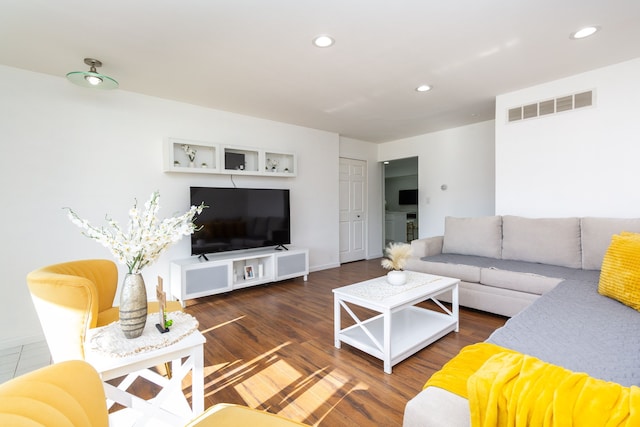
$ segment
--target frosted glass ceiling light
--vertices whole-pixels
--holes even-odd
[[[316,47],[320,47],[323,48],[332,46],[335,42],[333,38],[327,35],[318,35],[313,39],[313,43]]]
[[[432,88],[432,86],[424,84],[419,86],[415,89],[418,92],[426,92],[431,90]]]
[[[90,66],[90,71],[77,71],[69,72],[66,76],[69,81],[80,86],[85,87],[109,90],[118,88],[119,85],[117,81],[110,77],[97,72],[96,68],[102,66],[101,61],[91,58],[85,58],[84,63]]]
[[[586,27],[579,30],[573,33],[569,36],[573,39],[580,39],[588,37],[594,34],[598,31],[600,30],[600,28],[596,26],[589,26],[591,27]]]

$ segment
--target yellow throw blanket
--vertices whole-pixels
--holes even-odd
[[[575,373],[563,368],[517,352],[489,343],[480,343],[463,348],[458,355],[446,364],[428,380],[424,387],[436,386],[457,394],[469,400],[472,427],[523,426],[559,427],[571,426],[602,427],[640,426],[640,387],[624,387],[618,384],[593,378],[583,373]]]
[[[517,426],[565,427],[572,426],[589,427],[640,426],[640,388],[634,386],[624,387],[618,384],[593,378],[584,373],[575,373],[561,367],[547,363],[528,355],[504,352],[491,357],[467,382],[472,425],[476,427]]]
[[[455,357],[445,364],[441,370],[433,374],[423,387],[435,386],[447,390],[467,399],[467,380],[472,375],[492,356],[504,352],[513,352],[513,351],[494,344],[482,342],[464,347]]]

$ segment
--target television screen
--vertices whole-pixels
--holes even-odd
[[[418,205],[418,189],[409,189],[407,190],[399,190],[399,205]]]
[[[203,202],[207,207],[195,220],[196,227],[203,227],[191,236],[191,249],[192,255],[196,255],[228,251],[284,245],[290,243],[290,206],[288,189],[257,189],[235,188],[191,187],[190,192],[190,199],[191,205],[199,205]]]
[[[230,170],[243,170],[245,166],[245,158],[244,154],[227,152],[225,154],[225,169]]]

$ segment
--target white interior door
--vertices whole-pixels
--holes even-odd
[[[342,263],[365,259],[366,253],[366,161],[340,158],[339,171],[340,175],[339,180],[340,186],[339,195],[340,247],[340,262]]]

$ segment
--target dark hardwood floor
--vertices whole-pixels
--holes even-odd
[[[452,333],[395,366],[391,375],[384,373],[381,361],[347,345],[335,349],[333,339],[333,298],[332,289],[382,275],[386,272],[380,266],[380,259],[345,264],[338,268],[311,273],[306,283],[301,278],[189,301],[185,310],[199,320],[200,330],[207,339],[204,352],[205,370],[205,408],[219,402],[235,403],[266,410],[313,425],[328,426],[401,426],[405,403],[419,392],[428,378],[464,346],[486,339],[491,332],[504,324],[506,318],[461,308],[460,333]],[[185,392],[190,393],[190,380],[185,382]]]

